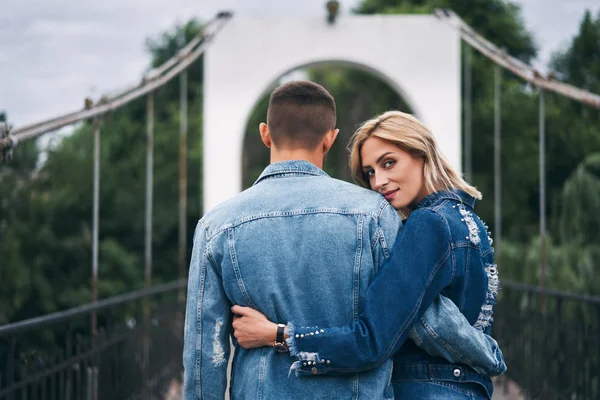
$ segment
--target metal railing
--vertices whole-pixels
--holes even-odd
[[[92,237],[91,281],[92,302],[97,301],[98,289],[100,202],[100,190],[101,172],[100,168],[101,134],[102,123],[107,116],[133,101],[146,97],[146,163],[144,265],[144,282],[146,289],[152,285],[153,256],[152,258],[154,181],[154,99],[155,93],[176,77],[180,77],[180,121],[179,148],[179,279],[184,279],[186,275],[187,228],[186,224],[187,206],[187,171],[188,89],[187,78],[188,70],[194,63],[199,62],[200,58],[210,46],[219,33],[233,16],[231,12],[222,11],[204,25],[201,31],[172,57],[158,67],[153,69],[146,74],[138,85],[111,96],[104,96],[95,104],[89,99],[85,99],[83,109],[19,127],[13,128],[0,121],[0,163],[10,162],[12,152],[18,144],[37,138],[42,135],[70,125],[86,122],[91,124],[94,145],[93,156]],[[92,317],[92,331],[95,331],[96,321]]]
[[[93,400],[116,399],[146,399],[163,398],[170,385],[180,383],[182,378],[183,325],[185,306],[177,297],[178,292],[187,285],[185,279],[114,297],[64,311],[11,324],[0,326],[0,400],[33,399],[58,399],[62,400],[79,399]],[[94,336],[90,330],[90,316],[97,313],[98,331]]]
[[[510,282],[503,282],[499,301],[495,313],[494,334],[502,349],[508,368],[505,379],[501,379],[495,390],[500,391],[506,390],[509,380],[517,384],[526,398],[550,400],[555,399],[600,399],[600,297],[585,296]]]

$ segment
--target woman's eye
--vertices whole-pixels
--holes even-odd
[[[392,160],[387,160],[386,162],[385,160],[384,167],[387,168],[392,167],[394,165],[394,161]]]
[[[372,178],[370,177],[374,176],[374,171],[372,170],[368,170],[370,171],[367,171],[365,175],[367,176],[365,177]]]

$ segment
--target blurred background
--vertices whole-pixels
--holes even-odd
[[[181,113],[182,81],[174,78],[153,94],[152,222],[148,228],[146,203],[148,103],[142,96],[104,117],[98,163],[101,170],[100,217],[94,227],[94,123],[90,121],[70,125],[15,147],[11,161],[0,166],[0,326],[127,294],[139,294],[99,309],[82,310],[75,322],[64,316],[39,328],[0,331],[0,398],[22,393],[90,393],[91,398],[127,398],[136,395],[135,379],[149,384],[156,398],[166,397],[181,358],[167,352],[160,357],[174,358],[170,374],[147,366],[160,359],[149,351],[160,338],[147,334],[153,327],[181,324],[181,320],[169,320],[156,295],[181,305],[183,284],[172,283],[184,277],[192,243],[191,237],[202,210],[202,134],[203,56],[186,69],[186,115]],[[509,282],[501,294],[494,330],[510,366],[506,379],[500,382],[506,397],[600,399],[600,212],[600,108],[548,91],[544,92],[544,183],[540,185],[540,90],[507,70],[501,81],[501,113],[496,112],[495,64],[476,50],[469,51],[469,86],[463,84],[463,122],[473,134],[467,179],[485,194],[476,211],[494,232],[501,223],[500,278]],[[97,104],[141,80],[145,74],[169,60],[194,39],[218,11],[272,18],[285,15],[327,18],[326,1],[133,1],[75,2],[64,0],[49,2],[7,0],[0,18],[0,120],[14,128]],[[523,0],[357,0],[339,2],[338,18],[348,14],[431,14],[437,9],[448,7],[483,37],[517,59],[538,69],[540,74],[596,94],[600,93],[600,5],[599,1]],[[388,109],[410,110],[401,96],[375,75],[340,64],[326,63],[278,77],[273,86],[292,79],[310,79],[325,86],[337,101],[340,135],[329,156],[325,169],[331,176],[350,181],[345,144],[359,123]],[[247,125],[243,156],[243,188],[249,187],[269,162],[269,152],[258,139],[258,124],[266,119],[268,95],[258,100]],[[129,378],[130,388],[111,374],[112,395],[97,391],[108,370],[137,364],[145,366]],[[494,136],[497,123],[501,124],[500,187],[495,187]],[[137,341],[126,334],[137,329],[142,348],[123,364],[124,348]],[[63,377],[42,372],[55,365],[63,365]],[[182,167],[180,134],[186,128],[185,162]],[[113,355],[108,361],[98,358],[103,348]],[[185,191],[180,191],[182,168],[186,176]],[[78,350],[86,356],[68,362]],[[502,206],[500,216],[494,200],[499,196]],[[69,329],[50,328],[59,322]],[[14,382],[26,382],[15,390]]]

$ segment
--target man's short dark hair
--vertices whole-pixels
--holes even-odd
[[[280,147],[298,147],[308,149],[316,148],[327,132],[335,128],[336,120],[336,108],[334,99],[324,87],[309,81],[293,81],[280,86],[271,94],[267,116],[267,122],[273,143]]]

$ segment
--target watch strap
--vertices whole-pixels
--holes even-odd
[[[278,324],[276,336],[276,342],[280,343],[284,343],[285,342],[284,337],[284,332],[286,325],[284,324]]]

